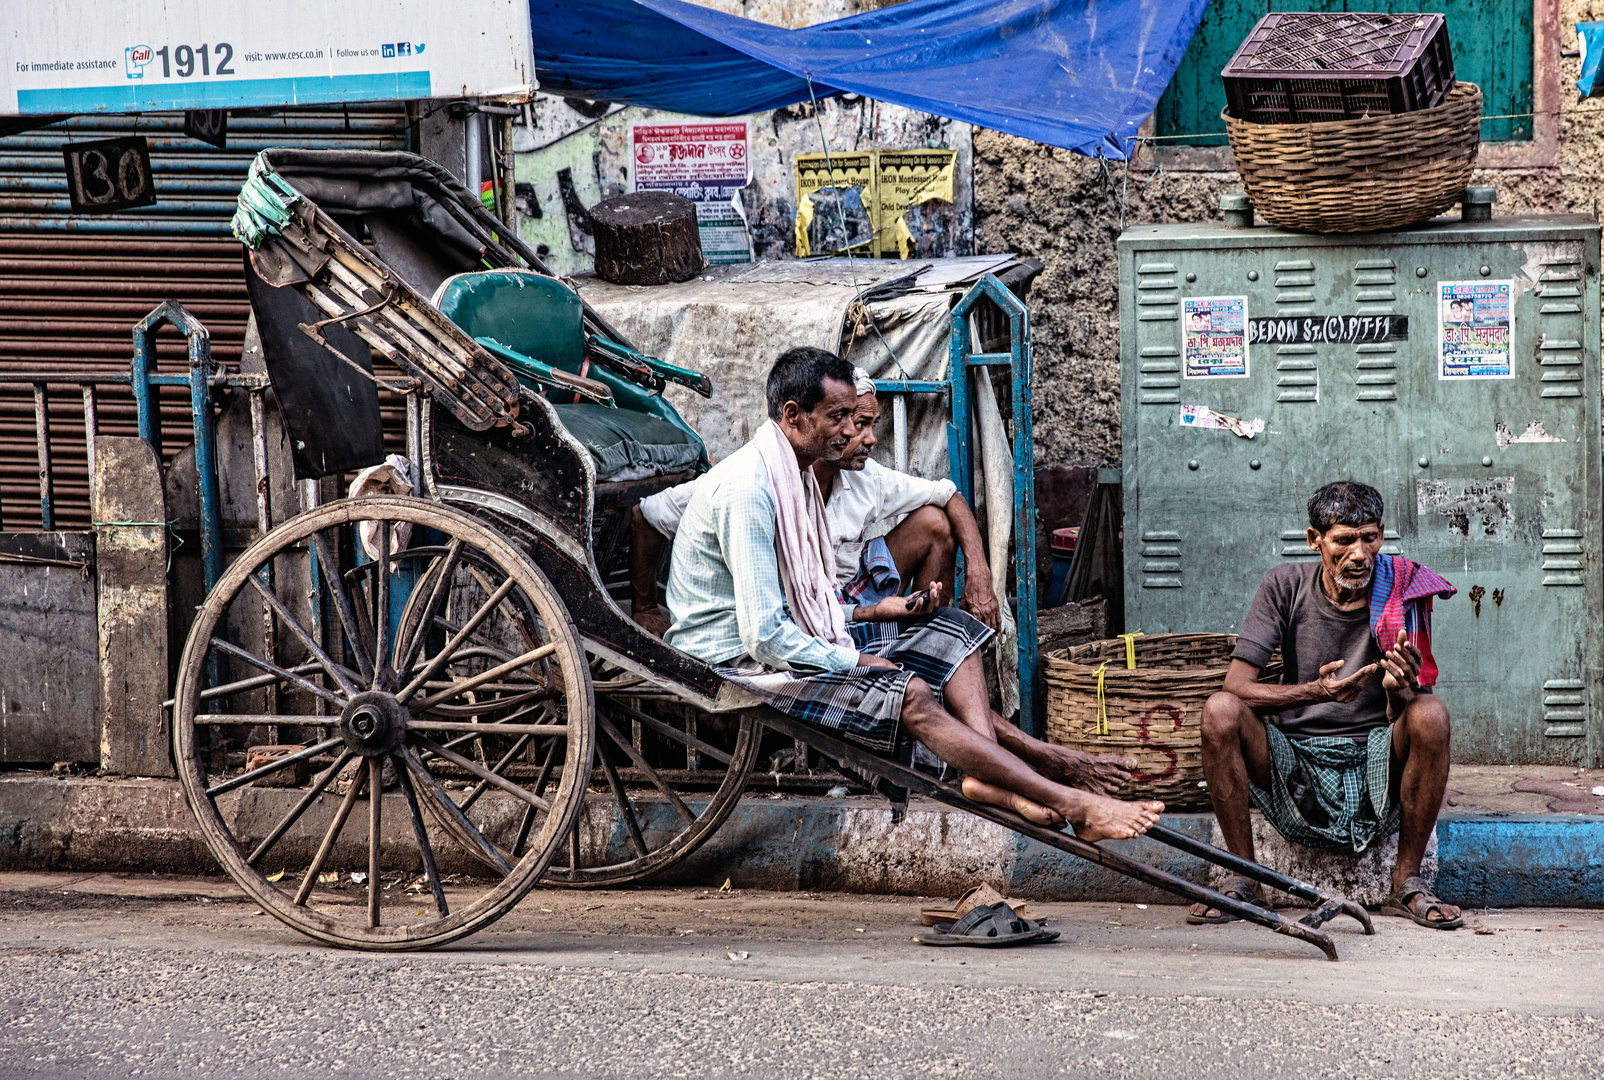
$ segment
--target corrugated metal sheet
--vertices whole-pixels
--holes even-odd
[[[163,300],[177,299],[209,326],[214,357],[224,364],[238,364],[249,310],[241,267],[241,249],[228,232],[236,194],[254,154],[270,146],[388,150],[408,149],[407,115],[399,105],[231,114],[226,151],[184,137],[181,113],[79,118],[0,140],[0,372],[127,372],[132,352],[131,326]],[[131,134],[148,137],[158,202],[154,207],[107,215],[71,215],[61,144]],[[35,529],[40,523],[34,399],[31,387],[0,387],[0,529]],[[82,397],[70,386],[56,385],[48,391],[57,529],[87,528],[88,510]],[[135,434],[133,400],[126,388],[106,388],[98,394],[100,434]],[[191,440],[187,392],[171,387],[163,395],[164,451],[169,457]],[[159,367],[165,371],[184,371],[184,342],[177,334],[165,329],[159,337]]]

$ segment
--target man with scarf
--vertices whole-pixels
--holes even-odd
[[[1390,899],[1381,910],[1439,930],[1462,925],[1460,909],[1436,898],[1418,871],[1443,798],[1449,769],[1449,711],[1431,691],[1438,673],[1429,645],[1432,598],[1454,596],[1455,588],[1429,569],[1400,555],[1382,555],[1384,501],[1374,488],[1351,480],[1324,485],[1308,501],[1307,542],[1320,561],[1277,565],[1265,577],[1243,623],[1222,690],[1207,701],[1202,714],[1203,766],[1225,845],[1238,856],[1254,858],[1250,803],[1287,839],[1306,846],[1358,852],[1397,829],[1400,837]],[[1228,923],[1232,916],[1196,903],[1187,917],[1191,923]],[[1280,684],[1259,682],[1259,672],[1279,648],[1284,666]],[[1238,876],[1226,893],[1258,904],[1257,885]]]
[[[994,632],[973,616],[943,604],[945,589],[933,581],[926,596],[903,601],[906,618],[895,637],[860,652],[835,596],[830,535],[813,462],[839,460],[856,431],[853,369],[833,352],[798,347],[781,355],[769,373],[765,390],[769,419],[746,446],[715,466],[699,481],[681,520],[674,545],[667,599],[672,620],[665,641],[707,663],[775,708],[876,752],[904,757],[915,740],[965,775],[964,790],[970,798],[1005,805],[1043,824],[1073,824],[1078,835],[1093,840],[1140,835],[1157,822],[1162,803],[1119,801],[1050,779],[1070,773],[1061,751],[1028,737],[991,711],[978,651]]]

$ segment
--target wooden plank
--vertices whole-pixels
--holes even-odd
[[[128,775],[173,776],[166,719],[161,703],[168,695],[167,562],[167,518],[160,465],[150,445],[137,437],[100,436],[95,439],[95,472],[92,495],[97,557],[101,719],[100,763],[104,770]]]

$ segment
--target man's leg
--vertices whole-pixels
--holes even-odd
[[[1442,805],[1449,771],[1450,723],[1448,710],[1434,694],[1421,694],[1408,704],[1392,727],[1390,776],[1394,797],[1398,799],[1401,815],[1398,856],[1392,879],[1395,894],[1407,878],[1418,875],[1428,841]],[[1441,921],[1449,921],[1460,916],[1460,909],[1453,905],[1434,904]],[[1418,896],[1412,906],[1425,909]],[[1430,919],[1429,910],[1420,913]]]
[[[971,728],[1001,745],[1050,779],[1101,794],[1111,793],[1124,785],[1137,764],[1134,758],[1119,756],[1100,757],[1044,742],[1030,736],[991,709],[980,653],[976,651],[965,659],[953,673],[943,691],[946,708]]]
[[[906,729],[941,759],[982,783],[1048,808],[1075,826],[1077,836],[1091,841],[1140,835],[1156,823],[1163,807],[1160,802],[1123,802],[1057,784],[1036,773],[1029,765],[942,708],[930,686],[917,675],[909,680],[901,718]]]
[[[1265,724],[1233,694],[1221,691],[1212,695],[1204,704],[1201,723],[1202,759],[1208,789],[1222,835],[1229,851],[1246,859],[1255,859],[1255,852],[1251,829],[1249,779],[1263,788],[1271,784],[1271,762]],[[1199,902],[1190,909],[1194,916],[1214,917],[1221,913]]]
[[[926,506],[913,511],[884,538],[902,582],[916,591],[928,587],[933,580],[944,583],[946,598],[952,598],[955,580],[956,544],[951,523],[946,513],[940,507]]]
[[[645,630],[660,636],[667,630],[670,620],[657,604],[657,576],[667,539],[647,522],[638,505],[631,509],[630,577],[632,590],[632,619]]]

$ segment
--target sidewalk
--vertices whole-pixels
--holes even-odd
[[[730,880],[739,888],[949,896],[982,879],[1037,901],[1173,902],[1173,897],[965,814],[916,799],[905,821],[893,827],[888,803],[876,797],[785,796],[752,792],[710,842],[656,883],[700,886]],[[1475,907],[1604,906],[1604,797],[1591,794],[1604,784],[1604,770],[1582,771],[1564,767],[1454,767],[1434,859],[1438,894],[1452,902]],[[216,871],[175,780],[60,778],[41,773],[0,772],[0,870],[206,874]],[[1384,851],[1340,863],[1274,842],[1266,833],[1261,839],[1260,860],[1305,878],[1325,879],[1353,898],[1374,904],[1384,892],[1391,855]],[[1111,846],[1191,881],[1209,881],[1209,866],[1152,841],[1139,839]],[[1166,814],[1166,823],[1195,837],[1217,840],[1211,813]]]

